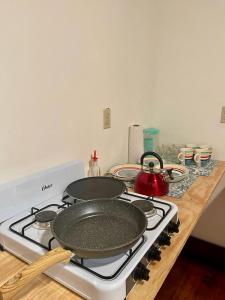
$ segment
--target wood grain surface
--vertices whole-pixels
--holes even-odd
[[[198,177],[197,179],[183,196],[182,198],[177,199],[166,196],[162,197],[164,199],[175,203],[178,207],[179,218],[181,223],[179,233],[174,235],[171,240],[171,246],[163,248],[160,262],[151,263],[149,266],[150,272],[150,277],[149,281],[142,283],[138,283],[131,291],[126,300],[149,300],[154,299],[156,295],[176,260],[185,243],[205,208],[211,195],[225,172],[225,162],[219,162],[210,176]],[[73,300],[84,299],[56,282],[45,275],[38,275],[38,276],[13,298],[11,300],[56,300],[60,299],[69,300]],[[26,264],[4,250],[3,252],[0,252],[0,282],[2,283],[7,281],[14,274],[23,268]]]
[[[39,258],[38,260],[27,266],[23,270],[16,273],[16,274],[0,287],[0,300],[5,300],[10,299],[29,283],[29,282],[40,274],[48,268],[55,264],[59,262],[63,262],[68,263],[72,255],[71,251],[63,249],[62,247],[57,247]]]

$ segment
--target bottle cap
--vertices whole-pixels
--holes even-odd
[[[92,155],[92,159],[95,161],[98,159],[96,155],[96,150],[94,150],[94,154]]]
[[[146,128],[143,130],[144,134],[156,135],[159,134],[159,129],[155,128]]]

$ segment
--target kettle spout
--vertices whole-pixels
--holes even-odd
[[[171,180],[175,179],[174,178],[174,177],[172,173],[173,169],[171,168],[172,169],[168,169],[166,170],[168,175]]]

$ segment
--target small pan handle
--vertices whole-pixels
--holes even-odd
[[[13,295],[14,295],[18,292],[27,284],[33,279],[44,271],[49,267],[50,267],[59,262],[69,262],[69,260],[72,254],[72,252],[68,250],[66,250],[61,247],[57,247],[39,258],[38,260],[26,267],[20,272],[15,275],[0,287],[0,300],[2,300],[11,299]]]

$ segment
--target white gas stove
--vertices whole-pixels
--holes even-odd
[[[138,194],[125,192],[118,198],[123,200],[132,202],[144,210],[148,219],[148,224],[147,229],[144,234],[132,249],[122,254],[113,257],[101,259],[83,259],[74,256],[68,264],[59,263],[48,269],[45,273],[49,276],[83,297],[87,299],[98,300],[121,300],[125,299],[127,295],[135,284],[149,279],[149,272],[146,267],[151,260],[160,260],[160,250],[161,246],[170,246],[170,237],[174,232],[178,232],[179,222],[177,215],[177,208],[174,204],[155,198],[149,198]],[[75,161],[53,168],[49,169],[16,181],[0,186],[0,203],[3,208],[0,213],[0,245],[3,250],[7,250],[28,263],[30,263],[46,252],[58,246],[57,242],[52,236],[50,227],[51,217],[63,209],[75,202],[64,194],[65,189],[71,182],[84,177],[84,170],[83,163],[79,161]]]

